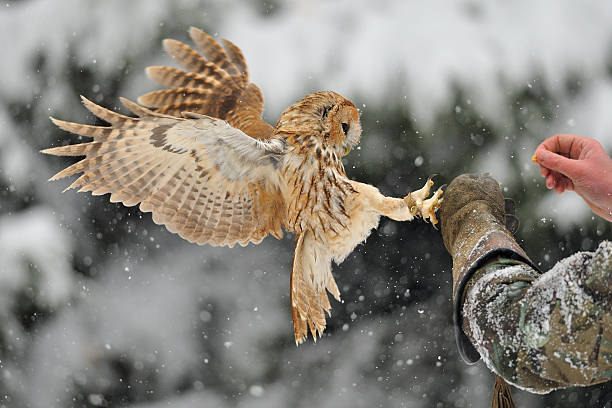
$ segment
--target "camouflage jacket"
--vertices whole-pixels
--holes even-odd
[[[562,260],[546,273],[540,274],[524,263],[502,258],[496,258],[478,270],[469,281],[464,292],[463,309],[463,329],[489,368],[517,387],[535,393],[546,393],[556,389],[572,386],[587,386],[612,379],[612,241],[603,241],[595,252],[580,252]]]

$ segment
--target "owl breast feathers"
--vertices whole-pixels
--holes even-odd
[[[164,48],[185,70],[161,66],[148,67],[146,71],[151,79],[167,88],[143,95],[138,100],[140,104],[121,98],[121,102],[137,117],[124,116],[81,98],[87,109],[111,126],[93,126],[52,119],[60,129],[91,138],[89,142],[45,149],[44,153],[62,156],[86,156],[50,178],[54,180],[82,173],[67,189],[76,188],[97,195],[110,193],[110,200],[130,206],[139,204],[140,211],[152,213],[153,221],[197,244],[228,245],[258,243],[269,234],[281,238],[284,229],[296,234],[296,245],[291,276],[291,306],[296,344],[303,342],[310,331],[314,339],[321,336],[326,324],[325,312],[331,312],[327,291],[339,301],[340,294],[331,271],[331,260],[340,263],[377,225],[381,214],[396,220],[411,220],[417,215],[436,224],[435,212],[442,201],[440,189],[427,200],[432,182],[430,178],[423,188],[402,198],[384,197],[375,187],[348,179],[340,158],[359,142],[361,131],[358,111],[350,101],[335,92],[318,92],[308,95],[285,110],[273,128],[262,119],[263,99],[260,89],[249,81],[248,69],[241,51],[231,42],[222,39],[223,47],[201,30],[191,28],[189,33],[199,52],[179,41],[163,40]]]

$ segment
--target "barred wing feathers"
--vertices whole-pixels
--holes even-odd
[[[189,31],[190,36],[200,53],[184,43],[170,39],[163,40],[163,47],[169,55],[187,71],[164,66],[152,66],[147,68],[146,73],[152,80],[169,89],[151,92],[141,96],[137,102],[149,107],[156,108],[158,113],[181,116],[183,112],[193,112],[226,120],[230,124],[253,138],[265,140],[271,137],[273,128],[262,119],[263,105],[263,96],[259,88],[254,84],[249,82],[249,74],[243,54],[237,46],[227,40],[222,40],[223,48],[209,35],[193,26]]]
[[[280,239],[282,235],[281,225],[285,217],[285,205],[281,194],[278,168],[285,149],[284,142],[278,139],[266,141],[256,140],[222,120],[192,113],[183,118],[154,112],[126,99],[120,99],[138,118],[128,117],[101,107],[83,98],[83,103],[92,113],[111,124],[111,126],[92,126],[51,119],[61,129],[94,139],[90,142],[46,149],[43,153],[61,156],[86,156],[84,159],[57,173],[51,180],[84,173],[66,189],[77,188],[97,195],[111,193],[110,200],[130,206],[140,203],[140,210],[152,213],[153,220],[191,242],[216,245],[245,245],[251,242],[260,242],[268,233]]]

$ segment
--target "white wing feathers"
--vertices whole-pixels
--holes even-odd
[[[286,149],[286,142],[281,139],[272,139],[268,141],[263,141],[252,138],[241,131],[233,127],[223,120],[194,113],[185,113],[185,116],[195,120],[192,124],[195,130],[208,137],[202,137],[201,141],[214,165],[231,181],[246,178],[253,181],[266,178],[271,179],[273,175],[278,176],[277,170],[280,164],[280,160]],[[264,174],[248,174],[246,163],[250,166],[260,166]]]

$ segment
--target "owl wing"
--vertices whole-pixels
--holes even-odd
[[[61,156],[87,156],[83,159],[59,172],[51,180],[84,173],[66,189],[77,188],[97,195],[111,193],[110,200],[132,206],[140,203],[141,211],[152,212],[153,220],[191,242],[216,245],[245,245],[250,242],[259,242],[269,233],[278,238],[282,236],[281,225],[285,216],[285,205],[281,193],[278,167],[286,146],[280,138],[262,142],[251,137],[222,120],[196,114],[180,118],[151,111],[123,98],[122,103],[138,117],[127,117],[101,107],[83,98],[84,105],[95,115],[111,124],[111,126],[92,126],[51,119],[61,129],[94,139],[90,142],[46,149],[43,153]]]
[[[243,54],[237,46],[227,40],[222,40],[223,48],[209,35],[193,26],[188,32],[200,53],[184,43],[170,39],[163,40],[163,45],[167,53],[188,71],[162,66],[152,66],[147,68],[147,74],[154,81],[170,89],[155,91],[141,96],[137,102],[149,107],[157,108],[156,112],[180,117],[183,112],[193,112],[225,120],[234,127],[257,139],[266,140],[271,137],[273,128],[262,119],[263,105],[263,95],[257,85],[249,82],[249,74]]]
[[[327,245],[316,239],[309,229],[297,235],[291,278],[291,306],[294,329],[294,333],[296,344],[300,344],[306,340],[309,329],[314,340],[320,337],[326,326],[325,312],[330,315],[331,307],[327,293],[329,291],[340,302],[340,293],[331,272],[331,264],[332,256]]]

